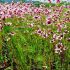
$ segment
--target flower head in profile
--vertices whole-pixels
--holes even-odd
[[[42,17],[38,16],[34,16],[34,19],[40,19]]]
[[[13,36],[17,33],[13,32],[8,33],[9,35]]]

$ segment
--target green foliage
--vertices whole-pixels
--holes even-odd
[[[42,3],[43,2],[36,1],[32,3],[37,7],[39,7]]]

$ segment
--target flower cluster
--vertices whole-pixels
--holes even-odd
[[[53,42],[53,43],[57,41],[59,42],[61,42],[64,38],[66,41],[70,41],[70,37],[68,37],[66,38],[66,35],[70,36],[68,34],[70,33],[69,31],[69,27],[68,24],[70,23],[70,6],[68,5],[67,6],[61,6],[59,7],[59,6],[54,6],[49,8],[48,7],[45,7],[45,5],[42,4],[42,5],[40,5],[40,7],[36,7],[33,4],[30,3],[20,3],[19,1],[18,3],[11,3],[11,4],[0,4],[0,17],[1,19],[13,18],[16,17],[17,20],[16,21],[18,21],[18,23],[16,25],[21,28],[26,28],[27,27],[27,29],[23,29],[26,30],[26,31],[24,31],[26,33],[26,31],[29,33],[29,32],[31,30],[31,31],[34,31],[36,34],[38,34],[39,36],[43,38],[50,38],[50,40],[53,40],[51,42]],[[60,47],[63,47],[63,45],[62,44],[58,44],[56,45],[56,49],[54,50],[59,49],[60,52],[63,51],[61,50],[62,48],[59,48],[59,45],[60,45]],[[14,23],[11,23],[11,22],[6,22],[6,23],[4,23],[5,26],[11,26],[11,25],[13,26],[12,24]],[[0,23],[0,32],[2,30],[3,26],[2,23]],[[14,36],[15,35],[15,32],[10,32],[9,35]],[[60,0],[57,0],[57,3],[59,3],[60,2]],[[27,25],[22,24],[24,22]],[[51,3],[51,0],[48,0]],[[14,27],[16,27],[15,25]],[[28,31],[27,29],[29,29]],[[10,40],[9,38],[8,40]],[[21,22],[23,22],[21,23]],[[20,23],[18,24],[18,23]],[[30,27],[28,28],[28,27]],[[39,28],[37,29],[37,28]],[[65,49],[63,48],[63,49]],[[22,25],[22,26],[21,25]],[[24,26],[23,26],[24,25]],[[32,30],[31,29],[32,29]],[[57,52],[57,51],[56,52]]]
[[[62,43],[59,43],[55,45],[55,53],[59,53],[57,54],[63,53],[66,49]]]
[[[29,3],[22,3],[22,5],[19,1],[18,3],[4,4],[0,4],[0,16],[2,19],[5,18],[11,18],[15,16],[21,17],[24,18],[24,16],[22,15],[27,14],[33,15],[37,14],[37,15],[42,13],[46,15],[48,17],[50,14],[53,18],[54,16],[54,20],[58,20],[56,19],[60,17],[58,16],[63,12],[61,11],[65,8],[69,8],[69,6],[65,7],[63,6],[56,8],[58,7],[52,7],[54,8],[53,11],[50,7],[50,9],[40,6],[41,7],[36,7],[33,5]],[[52,21],[48,20],[48,24],[49,23]],[[34,17],[37,18],[38,18],[38,16]],[[69,13],[69,12],[70,11],[66,12]],[[50,13],[53,12],[52,14]],[[50,1],[51,0],[49,0],[49,1]],[[39,18],[40,18],[40,17],[39,16]]]
[[[44,37],[42,38],[47,38],[48,36],[48,35],[45,30],[38,29],[37,31],[36,29],[36,32],[38,35]]]

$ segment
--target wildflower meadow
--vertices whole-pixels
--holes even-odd
[[[15,3],[13,2],[9,4],[10,3],[0,3],[0,70],[70,70],[70,5],[65,5],[61,4],[60,6],[59,0],[58,1],[58,3],[54,5],[50,4],[41,4],[38,6],[37,6],[32,3],[23,3],[19,2]]]

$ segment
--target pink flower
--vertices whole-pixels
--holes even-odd
[[[60,0],[56,0],[56,3],[60,3]]]
[[[44,12],[47,16],[49,14],[49,10],[46,8],[44,11]]]
[[[55,45],[55,53],[56,53],[60,54],[66,50],[65,46],[61,43],[59,43]]]
[[[42,33],[41,29],[38,29],[37,32],[37,34],[42,34]]]
[[[48,19],[47,24],[51,24],[51,21],[49,20]]]
[[[51,3],[51,0],[48,0],[49,3]]]
[[[43,33],[42,36],[43,38],[47,38],[48,36],[48,34],[47,33]]]
[[[51,18],[49,18],[46,20],[46,24],[51,24],[52,22]]]
[[[42,17],[38,16],[34,16],[35,19],[40,19]]]
[[[60,32],[61,32],[62,28],[64,27],[62,23],[61,25],[60,23],[56,25],[57,27],[57,31]]]

